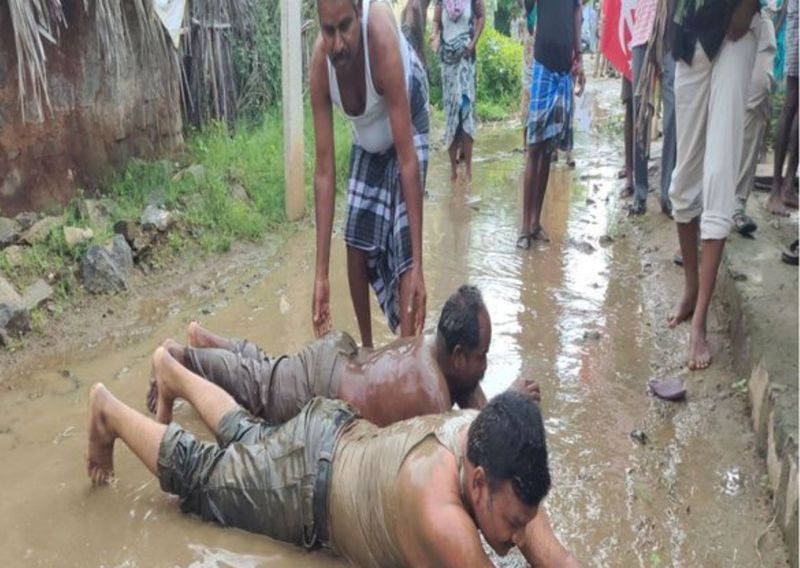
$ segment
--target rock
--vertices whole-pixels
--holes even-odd
[[[31,212],[24,212],[17,215],[14,219],[19,224],[22,231],[26,230],[32,226],[38,221],[39,217],[37,213]]]
[[[593,205],[596,203],[594,199],[590,198],[587,198],[585,201],[586,205]]]
[[[23,252],[24,248],[17,245],[13,245],[8,247],[4,249],[5,258],[8,263],[12,268],[17,267],[21,265],[23,261]]]
[[[648,442],[648,438],[645,432],[639,429],[636,429],[630,432],[630,437],[636,442],[642,445],[644,445]]]
[[[230,186],[230,192],[233,197],[248,204],[251,200],[249,195],[245,188],[240,184],[236,183]]]
[[[596,251],[595,247],[585,240],[580,242],[574,243],[575,248],[581,252],[585,254],[590,254]]]
[[[144,229],[155,229],[162,232],[166,231],[173,223],[174,221],[171,214],[167,211],[152,205],[148,205],[142,215],[140,220],[141,224]]]
[[[95,294],[110,293],[117,293],[130,289],[129,276],[133,266],[132,253],[130,247],[121,235],[115,235],[110,245],[103,247],[96,245],[91,247],[83,259],[81,265],[83,284],[88,291]]]
[[[28,287],[24,293],[22,298],[22,302],[26,309],[32,310],[51,298],[54,292],[52,288],[43,280],[39,279],[33,284]]]
[[[106,226],[110,221],[113,202],[107,199],[93,200],[95,199],[87,199],[79,202],[79,213],[82,219],[86,221],[91,225],[98,228]]]
[[[69,227],[64,227],[64,236],[66,244],[69,248],[73,248],[92,239],[94,235],[93,231],[89,228]]]
[[[135,240],[141,233],[135,222],[130,220],[120,220],[113,226],[114,233],[122,236],[131,246]]]
[[[9,347],[10,345],[11,340],[6,330],[2,328],[0,328],[0,346],[5,347]]]
[[[599,238],[599,242],[600,246],[605,247],[610,246],[614,241],[614,240],[611,236],[607,235],[603,235]]]
[[[602,335],[600,332],[596,331],[586,331],[583,335],[583,339],[586,340],[596,341],[600,339],[601,339]]]
[[[16,242],[22,229],[20,225],[16,220],[2,217],[0,217],[0,247],[6,247]]]
[[[63,217],[45,217],[35,223],[21,235],[19,240],[32,245],[38,243],[44,242],[48,237],[51,231],[55,228],[63,224]]]
[[[746,274],[736,271],[732,271],[731,275],[733,280],[737,282],[743,282],[748,280],[748,276]]]
[[[18,335],[30,331],[31,327],[30,315],[28,311],[25,307],[20,296],[11,284],[4,278],[0,276],[0,329],[4,329],[9,334],[13,334]]]

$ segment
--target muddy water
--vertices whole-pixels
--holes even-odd
[[[673,406],[653,400],[645,391],[648,377],[683,373],[685,332],[665,332],[662,314],[678,280],[668,266],[644,264],[632,228],[616,223],[615,172],[619,165],[619,146],[595,133],[577,135],[578,171],[555,166],[545,207],[545,225],[554,241],[522,253],[513,246],[519,223],[522,154],[515,151],[520,134],[510,127],[484,128],[477,142],[473,184],[450,187],[445,153],[433,155],[425,213],[425,271],[429,297],[428,329],[433,329],[443,300],[462,282],[480,285],[493,320],[494,334],[485,386],[488,395],[500,393],[518,375],[534,377],[542,383],[554,485],[547,506],[560,537],[578,556],[591,566],[760,566],[782,566],[787,562],[779,534],[771,528],[761,480],[764,472],[756,456],[743,397],[734,390],[729,355],[721,348],[711,370],[690,377],[690,400]],[[0,450],[5,454],[0,474],[0,552],[3,566],[337,566],[341,563],[324,553],[308,553],[239,531],[223,529],[182,514],[128,450],[118,445],[115,456],[119,479],[114,487],[92,490],[84,472],[87,387],[102,379],[122,399],[143,411],[149,353],[167,335],[182,339],[184,326],[194,318],[220,333],[247,337],[276,352],[296,350],[310,339],[310,303],[314,234],[308,229],[291,236],[274,255],[258,252],[242,257],[238,271],[220,271],[213,286],[202,289],[189,283],[178,297],[137,301],[129,340],[113,337],[62,358],[43,358],[41,366],[0,398]],[[336,237],[332,256],[333,316],[335,325],[356,334],[346,283],[342,241]],[[615,84],[592,91],[595,121],[614,108]],[[374,333],[378,344],[392,339],[373,303]],[[203,430],[189,408],[178,408],[175,418],[196,431]],[[630,437],[635,429],[646,434],[645,445]],[[763,531],[759,553],[754,543]],[[513,554],[506,565],[519,565]]]

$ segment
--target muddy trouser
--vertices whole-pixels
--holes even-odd
[[[750,29],[742,38],[734,42],[726,38],[713,61],[709,60],[701,44],[697,42],[691,66],[683,61],[677,62],[675,82],[677,131],[677,161],[670,190],[674,218],[677,223],[687,224],[700,216],[701,239],[726,239],[732,227],[735,204],[735,186],[742,154],[744,118],[750,80],[757,47],[758,16],[754,16]]]
[[[254,344],[247,341],[234,341],[230,349],[186,348],[184,362],[187,368],[220,387],[231,395],[235,401],[254,415],[272,424],[281,424],[292,418],[315,396],[337,398],[342,367],[348,358],[356,354],[358,349],[353,338],[344,332],[332,331],[313,342],[295,355],[269,356]]]
[[[158,477],[162,490],[178,496],[181,511],[199,514],[203,519],[265,535],[275,539],[309,548],[328,544],[327,504],[331,475],[331,461],[342,427],[356,416],[356,411],[345,402],[314,397],[295,418],[280,426],[270,426],[241,408],[234,409],[223,416],[216,430],[217,444],[200,441],[175,423],[169,424],[160,444],[158,460]]]

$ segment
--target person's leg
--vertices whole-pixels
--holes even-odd
[[[711,64],[699,44],[691,66],[681,61],[676,63],[675,88],[676,139],[677,146],[676,163],[671,182],[670,193],[683,259],[684,275],[684,288],[681,299],[668,317],[668,326],[673,328],[691,318],[697,300],[698,288],[697,245],[697,232],[702,206],[703,157],[706,150],[706,136],[707,104],[710,88]]]
[[[699,287],[698,264],[698,237],[699,217],[687,223],[676,223],[680,248],[684,271],[684,291],[681,299],[668,318],[668,327],[673,328],[690,319],[694,312],[697,301]]]
[[[464,159],[466,170],[466,179],[469,183],[472,178],[472,163],[473,145],[474,141],[468,134],[464,133],[462,135],[462,144]]]
[[[640,96],[636,95],[646,52],[647,45],[633,47],[633,58],[632,63],[633,79],[632,86],[633,92],[632,121],[634,180],[634,204],[630,211],[633,215],[640,215],[646,212],[646,203],[648,191],[648,178],[646,148],[646,138],[648,134],[648,127],[644,128],[643,132],[639,132],[638,124],[640,114],[645,110],[641,108],[642,102]]]
[[[749,234],[756,229],[754,222],[745,215],[747,202],[754,183],[759,153],[768,124],[770,112],[770,100],[772,84],[772,71],[774,56],[774,49],[760,52],[753,69],[745,115],[742,158],[736,186],[736,207],[734,215],[735,228],[742,234]],[[763,34],[770,31],[761,29]]]
[[[538,151],[534,145],[529,145],[526,154],[526,165],[524,174],[522,191],[523,195],[522,226],[517,241],[517,248],[530,249],[530,234],[531,218],[533,207],[533,187],[536,171],[536,165],[538,161]]]
[[[634,188],[633,187],[634,182],[633,167],[633,114],[632,101],[630,100],[623,103],[625,107],[624,124],[624,142],[625,164],[625,186],[622,192],[622,197],[629,197],[633,195]]]
[[[551,158],[552,154],[549,147],[549,141],[544,141],[533,146],[531,150],[534,152],[535,162],[534,174],[532,188],[531,216],[530,233],[532,239],[549,242],[549,236],[544,230],[541,224],[541,215],[549,178]]]
[[[669,196],[669,190],[676,159],[675,102],[674,85],[675,63],[671,53],[667,52],[664,56],[662,71],[663,132],[663,139],[661,169],[661,188],[660,199],[662,211],[666,214],[671,214],[672,206]]]
[[[348,278],[351,298],[356,316],[362,341],[362,347],[373,348],[369,297],[368,253],[348,245],[347,253]]]
[[[116,439],[120,438],[144,464],[153,475],[158,475],[158,457],[160,444],[167,427],[150,419],[129,407],[117,399],[99,382],[91,387],[89,394],[89,435],[87,457],[87,473],[95,484],[104,484],[110,482],[114,476],[113,457],[113,447]]]
[[[798,166],[798,113],[795,113],[794,121],[791,131],[791,140],[788,152],[789,155],[787,173],[784,177],[783,187],[781,196],[783,204],[789,208],[798,209],[798,195],[794,188],[794,181]]]
[[[790,138],[792,123],[797,110],[798,102],[798,77],[786,76],[786,94],[782,111],[776,127],[774,153],[773,182],[770,194],[767,203],[767,210],[774,214],[784,216],[789,213],[782,201],[783,177],[783,170]]]
[[[457,132],[448,150],[450,160],[451,170],[451,175],[450,179],[452,183],[457,180],[458,175],[457,171],[458,161],[459,139],[459,133]]]
[[[735,206],[734,188],[741,161],[745,110],[757,46],[757,30],[752,29],[736,42],[725,40],[711,70],[711,86],[708,101],[707,140],[726,142],[706,145],[703,168],[703,210],[700,227],[702,243],[697,302],[692,320],[689,355],[689,368],[694,370],[707,368],[712,360],[707,340],[707,316],[716,281],[719,266],[726,239],[732,226],[732,217]]]
[[[158,389],[158,395],[156,421],[162,424],[167,424],[172,421],[172,414],[175,398],[181,398],[185,400],[192,406],[209,429],[215,433],[222,417],[229,412],[239,407],[233,397],[220,387],[187,369],[171,356],[165,348],[159,347],[153,355],[153,365],[156,370]]]

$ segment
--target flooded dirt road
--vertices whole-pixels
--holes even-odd
[[[432,156],[425,213],[425,272],[429,301],[427,328],[434,330],[441,304],[458,285],[468,281],[481,287],[495,327],[485,385],[488,396],[499,393],[521,374],[541,381],[554,487],[546,503],[560,538],[589,566],[785,566],[787,557],[779,533],[770,525],[770,511],[762,483],[764,472],[747,419],[745,397],[737,389],[719,324],[712,324],[712,338],[719,347],[711,370],[690,375],[683,371],[687,330],[667,331],[663,323],[666,310],[678,293],[679,274],[669,262],[654,264],[641,261],[641,247],[672,245],[636,242],[627,222],[617,223],[616,172],[620,163],[619,141],[597,133],[577,135],[577,171],[554,166],[543,221],[554,242],[525,251],[516,250],[523,154],[517,151],[521,135],[509,126],[480,129],[472,187],[450,187],[447,157],[442,151]],[[116,395],[144,412],[150,353],[168,335],[185,341],[185,324],[194,319],[223,334],[247,337],[273,352],[294,351],[311,339],[310,312],[314,254],[314,230],[301,230],[270,254],[264,250],[240,255],[234,271],[212,261],[201,269],[219,273],[210,287],[187,282],[178,296],[139,300],[128,316],[133,323],[126,337],[113,336],[63,357],[43,354],[36,371],[7,380],[14,387],[0,396],[0,451],[5,455],[0,473],[0,552],[3,566],[157,566],[226,567],[340,566],[340,561],[324,553],[309,553],[236,530],[223,529],[183,514],[122,443],[116,446],[117,484],[93,490],[85,473],[87,389],[101,379]],[[335,237],[331,271],[333,323],[357,336],[346,283],[342,240]],[[686,403],[660,403],[647,394],[648,378],[684,375],[691,391]],[[592,91],[595,122],[615,106],[616,83]],[[177,409],[175,419],[199,433],[203,429],[190,408]],[[378,345],[392,339],[373,303],[375,339]],[[664,221],[651,213],[640,223]],[[503,565],[522,565],[513,554]]]

